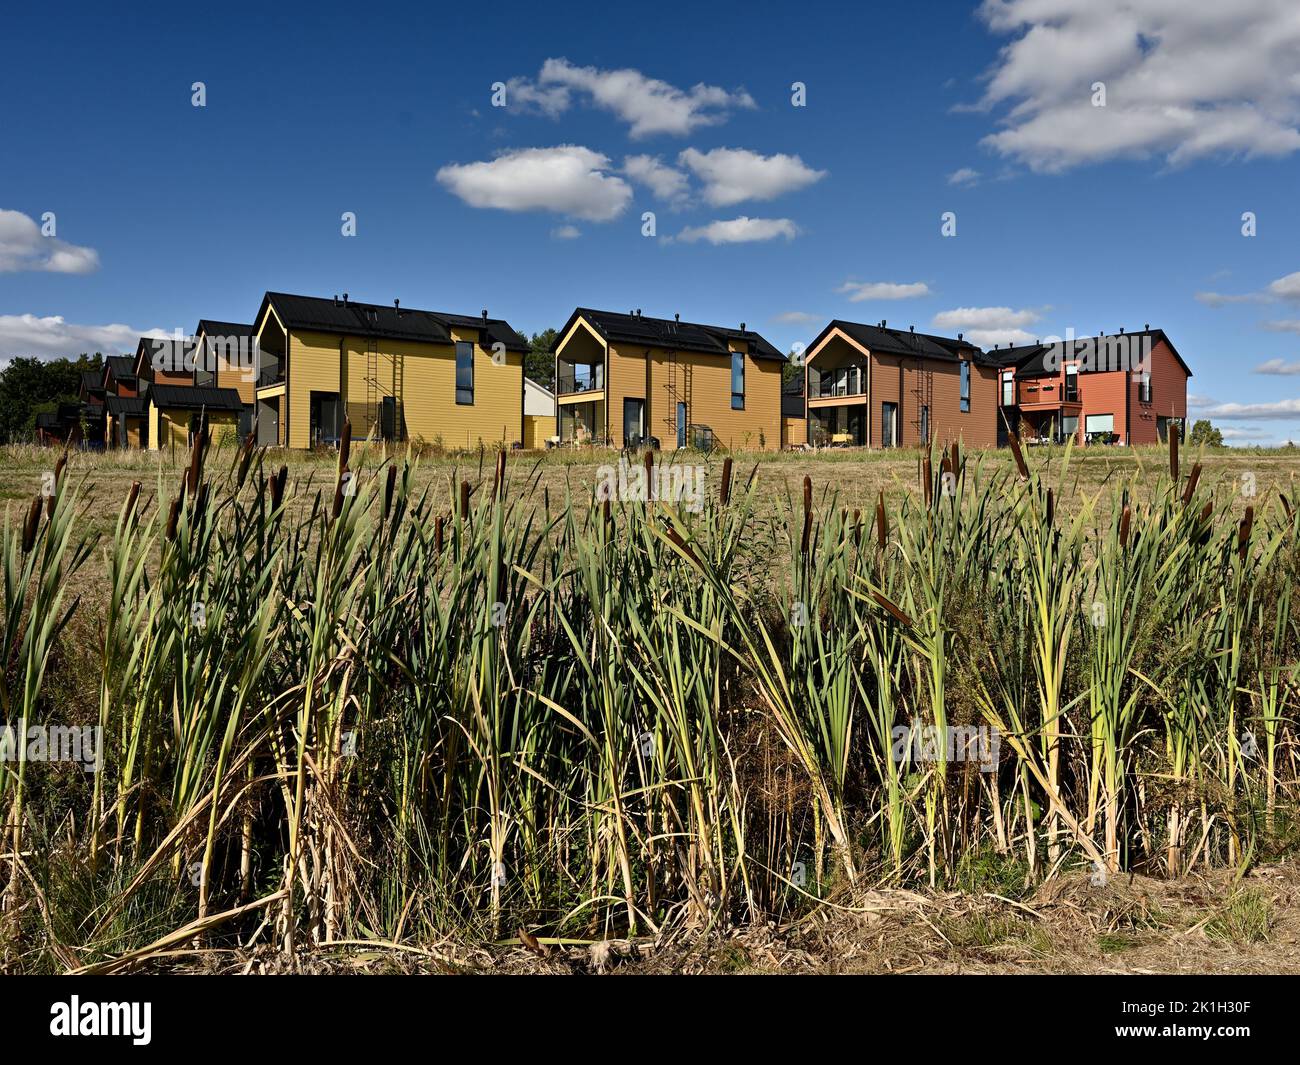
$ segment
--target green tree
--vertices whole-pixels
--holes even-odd
[[[90,356],[84,353],[75,359],[65,358],[46,360],[33,356],[15,357],[0,370],[0,442],[28,442],[32,437],[37,413],[55,411],[60,403],[72,403],[78,401],[82,372],[86,370],[101,370],[104,362],[100,353]]]
[[[553,328],[549,328],[540,333],[535,333],[531,336],[529,350],[525,357],[525,375],[540,384],[553,391],[554,387],[554,356],[551,350],[558,336],[557,331]]]
[[[1202,419],[1194,422],[1188,438],[1190,445],[1205,445],[1213,447],[1220,447],[1224,446],[1222,431],[1212,426],[1210,420]]]

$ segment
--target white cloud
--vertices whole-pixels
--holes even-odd
[[[688,243],[692,243],[702,240],[715,245],[764,241],[782,237],[788,240],[793,239],[800,232],[792,220],[783,218],[775,219],[740,217],[730,220],[718,220],[701,227],[690,227],[683,229],[676,239]]]
[[[1300,320],[1295,319],[1272,320],[1264,323],[1264,328],[1270,331],[1277,332],[1290,332],[1300,334]]]
[[[662,133],[684,135],[699,127],[715,125],[725,121],[731,111],[756,107],[752,97],[742,89],[731,92],[715,86],[698,84],[687,90],[682,90],[664,81],[649,77],[634,69],[604,70],[593,67],[577,67],[562,57],[545,60],[537,79],[513,78],[506,83],[506,102],[508,109],[541,113],[556,118],[570,107],[576,94],[589,99],[595,106],[611,112],[630,125],[629,135],[634,138]]]
[[[772,321],[776,323],[793,325],[804,324],[808,324],[819,320],[815,315],[806,312],[798,311],[787,311],[773,316]]]
[[[558,147],[522,149],[505,152],[490,161],[446,165],[437,172],[438,182],[471,206],[515,211],[546,210],[594,222],[610,221],[621,214],[632,198],[632,189],[621,178],[606,172],[610,167],[610,159],[602,154],[577,145],[563,145]]]
[[[1188,408],[1203,408],[1215,405],[1218,402],[1209,397],[1199,394],[1189,393],[1187,398]]]
[[[663,163],[658,157],[647,155],[625,157],[623,171],[631,179],[649,188],[657,199],[679,206],[686,198],[688,182],[688,176],[682,171]]]
[[[1014,328],[1032,324],[1040,319],[1040,312],[1030,309],[1017,310],[1003,306],[996,307],[962,307],[937,313],[932,321],[936,327],[949,329],[965,327],[978,328]]]
[[[1225,440],[1238,440],[1259,441],[1268,437],[1268,433],[1262,429],[1219,426],[1220,432]]]
[[[1194,298],[1205,306],[1216,307],[1238,304],[1267,302],[1267,298],[1260,293],[1232,294],[1225,294],[1213,292],[1196,292]]]
[[[1270,283],[1268,290],[1272,296],[1289,301],[1300,301],[1300,272],[1294,272]]]
[[[0,273],[26,271],[38,271],[77,274],[89,274],[99,269],[99,258],[95,249],[73,245],[55,237],[42,236],[40,226],[33,219],[18,211],[0,209]]]
[[[969,187],[977,184],[981,176],[980,171],[969,167],[961,167],[947,176],[947,183],[954,186]]]
[[[567,240],[576,239],[581,236],[581,230],[572,225],[563,225],[552,229],[551,235],[554,239]]]
[[[1143,158],[1162,156],[1173,165],[1208,156],[1284,156],[1300,149],[1300,8],[1290,0],[1234,0],[1233,4],[1155,0],[984,0],[978,14],[996,34],[1015,34],[989,72],[981,109],[1009,105],[1003,129],[984,138],[983,145],[1040,171],[1058,171],[1120,157]],[[1093,83],[1105,84],[1106,107],[1092,106]]]
[[[1274,358],[1263,363],[1256,367],[1253,372],[1257,374],[1279,376],[1289,376],[1300,375],[1300,361],[1294,362],[1288,362],[1280,358]]]
[[[46,358],[71,357],[98,352],[105,354],[134,353],[140,336],[165,337],[173,334],[161,329],[141,330],[124,324],[88,325],[69,323],[61,316],[40,317],[30,314],[0,316],[0,359],[31,356]]]
[[[862,282],[846,281],[835,290],[837,294],[848,295],[850,302],[859,302],[867,300],[895,300],[922,297],[931,294],[926,282],[899,283],[893,282]]]
[[[1300,417],[1300,399],[1287,399],[1262,403],[1215,403],[1201,408],[1198,413],[1210,418],[1221,418],[1243,420],[1291,419]]]
[[[783,154],[766,156],[744,149],[717,148],[704,153],[690,147],[679,154],[679,162],[688,168],[704,183],[703,196],[708,203],[715,206],[729,206],[748,200],[770,200],[780,195],[806,187],[826,177],[826,171],[817,171],[804,164],[800,157]]]
[[[1025,330],[1025,326],[1034,324],[1041,317],[1040,312],[1030,309],[1015,309],[1003,306],[989,307],[962,307],[937,313],[933,319],[933,326],[940,331],[949,332],[962,331],[965,339],[975,344],[986,347],[1004,343],[1016,345],[1031,343],[1037,338]]]
[[[1194,298],[1206,306],[1219,307],[1232,304],[1259,303],[1267,303],[1279,300],[1300,302],[1300,272],[1296,272],[1270,282],[1265,291],[1240,294],[1224,294],[1213,292],[1197,292]]]

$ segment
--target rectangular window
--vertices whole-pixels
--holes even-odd
[[[745,367],[745,354],[741,352],[733,352],[731,356],[731,406],[733,410],[744,410]]]
[[[970,363],[966,361],[962,361],[960,369],[960,410],[963,412],[970,412]]]
[[[1065,388],[1064,401],[1069,402],[1078,402],[1078,369],[1077,365],[1070,365],[1065,368]]]
[[[456,342],[456,403],[462,405],[472,405],[474,401],[474,379],[473,366],[474,348],[473,344],[466,342]]]
[[[1144,372],[1140,375],[1139,384],[1139,401],[1148,404],[1152,402],[1152,385],[1150,372]]]
[[[1087,442],[1109,443],[1114,434],[1114,414],[1102,414],[1100,415],[1088,415],[1085,419],[1085,438]]]
[[[1015,405],[1015,400],[1014,395],[1015,391],[1013,374],[1008,373],[1004,375],[1002,383],[1002,406],[1011,406]]]
[[[638,447],[643,443],[645,434],[644,425],[644,418],[645,400],[638,398],[624,398],[624,447]]]
[[[882,446],[887,448],[897,446],[897,403],[884,402],[882,406]]]
[[[929,442],[929,407],[924,405],[920,408],[920,443],[927,446]]]

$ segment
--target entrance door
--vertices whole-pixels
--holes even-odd
[[[625,398],[623,410],[623,442],[625,447],[637,447],[643,442],[645,434],[644,417],[645,403],[644,399],[630,398]]]
[[[896,403],[886,402],[882,404],[882,446],[887,448],[897,446],[897,415],[898,407]]]
[[[677,433],[677,448],[682,449],[686,447],[687,431],[687,405],[683,402],[677,402],[677,409],[676,427]]]

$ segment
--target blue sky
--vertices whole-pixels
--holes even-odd
[[[756,328],[787,351],[836,317],[956,334],[985,343],[1160,325],[1193,367],[1194,416],[1207,413],[1239,443],[1300,440],[1300,11],[1291,0],[1015,0],[851,8],[841,5],[479,5],[455,17],[440,7],[209,6],[112,15],[57,5],[10,17],[0,81],[6,165],[0,169],[0,357],[132,349],[131,335],[193,328],[200,317],[247,321],[267,288],[476,314],[483,307],[528,332],[562,324],[576,304]],[[342,213],[355,212],[357,236],[342,236]],[[792,83],[806,84],[806,107],[792,107]],[[941,236],[943,213],[956,213],[956,236]],[[193,83],[204,82],[207,106],[192,106]],[[644,211],[655,212],[655,236],[642,236]],[[1254,212],[1257,235],[1243,236],[1243,212]],[[493,84],[505,84],[505,107],[493,107]],[[39,232],[45,212],[54,212],[55,235]]]

